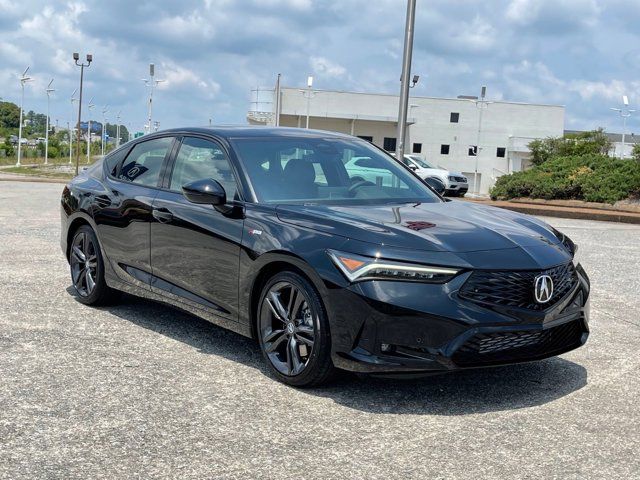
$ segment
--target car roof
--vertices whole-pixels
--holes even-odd
[[[168,129],[157,132],[159,134],[165,134],[169,133],[182,134],[194,133],[199,134],[213,135],[225,138],[240,138],[281,137],[316,138],[330,138],[351,139],[356,138],[349,135],[340,133],[321,130],[307,129],[288,127],[250,126],[213,126],[209,127],[192,127]]]

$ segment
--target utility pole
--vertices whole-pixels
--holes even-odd
[[[164,82],[166,80],[155,80],[155,67],[152,62],[149,66],[149,79],[142,79],[145,85],[149,87],[148,112],[148,121],[146,129],[147,129],[147,133],[151,133],[153,124],[152,121],[153,97],[153,93],[156,86],[160,83]]]
[[[87,164],[91,163],[90,162],[91,139],[91,113],[92,109],[96,106],[92,103],[93,101],[93,96],[92,98],[89,102],[88,107],[89,112],[88,125],[87,149]]]
[[[117,139],[116,140],[116,147],[117,149],[120,145],[120,125],[121,115],[121,111],[118,111],[117,115],[116,116],[117,123],[116,130]]]
[[[72,131],[70,128],[70,122],[67,122],[68,130],[69,152],[69,165],[73,164],[72,163],[72,152],[73,146]],[[74,97],[77,91],[77,87],[73,92],[70,99],[71,105],[71,118],[73,117],[74,103],[76,100]]]
[[[280,101],[281,89],[280,91],[281,74],[278,72],[275,90],[275,94],[274,123],[276,127],[280,125],[280,107],[281,99]]]
[[[24,93],[24,84],[32,80],[32,78],[26,75],[30,67],[27,67],[20,78],[21,88],[21,97],[19,125],[18,153],[16,166],[19,167],[21,166],[21,155],[22,137],[23,115]]]
[[[79,167],[80,145],[80,134],[81,112],[82,101],[83,85],[83,76],[84,68],[89,67],[92,61],[92,55],[87,53],[86,58],[87,63],[79,63],[79,53],[73,53],[73,58],[76,65],[81,67],[80,86],[79,100],[78,115],[77,132],[78,138],[78,146],[76,154],[76,162],[75,171],[76,177],[78,174]]]
[[[55,79],[51,79],[46,89],[47,99],[47,116],[46,121],[45,144],[45,162],[44,160],[45,165],[48,164],[48,150],[49,138],[50,122],[49,118],[50,114],[50,94],[56,90],[51,87],[54,80]]]
[[[404,44],[403,62],[401,82],[401,86],[399,108],[396,153],[396,158],[401,161],[404,155],[405,147],[406,128],[410,82],[413,42],[415,18],[416,0],[407,0],[407,7]]]
[[[101,133],[101,154],[103,158],[105,154],[105,138],[106,140],[105,133],[106,123],[107,121],[106,114],[108,110],[108,105],[105,105],[102,111],[103,119]]]

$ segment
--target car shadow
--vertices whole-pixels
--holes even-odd
[[[563,398],[587,385],[587,370],[582,366],[563,358],[555,357],[543,361],[492,368],[478,369],[404,380],[355,375],[343,373],[327,386],[302,390],[305,394],[328,398],[345,407],[369,413],[388,414],[409,414],[453,416],[519,409],[542,405]],[[265,375],[269,374],[258,345],[252,340],[212,324],[190,314],[156,302],[124,294],[119,304],[100,308],[129,322],[187,344],[205,354],[218,355],[254,368]],[[71,286],[67,291],[75,297],[75,292]]]

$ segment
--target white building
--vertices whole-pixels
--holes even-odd
[[[308,107],[310,128],[342,132],[362,137],[391,152],[396,149],[399,97],[395,95],[313,90],[309,102],[300,88],[281,88],[280,126],[305,127]],[[513,171],[519,171],[527,167],[530,153],[527,145],[532,139],[563,136],[565,107],[560,106],[499,101],[487,101],[482,112],[482,126],[480,134],[480,153],[477,159],[480,193],[487,193],[497,177]],[[476,164],[476,146],[478,142],[479,108],[476,100],[468,98],[445,98],[411,97],[409,101],[408,129],[404,152],[419,154],[434,164],[463,173],[468,177],[472,191]],[[271,98],[275,95],[272,89],[268,102],[257,103],[247,116],[250,124],[275,124]]]

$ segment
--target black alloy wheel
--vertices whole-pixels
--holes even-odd
[[[90,305],[99,305],[109,303],[118,297],[118,292],[108,287],[104,279],[104,265],[97,237],[89,225],[83,225],[74,234],[69,251],[69,259],[72,283],[74,288],[78,295],[77,299],[82,303]]]
[[[82,297],[89,297],[96,287],[97,269],[97,248],[92,239],[86,231],[79,231],[74,237],[70,252],[70,260],[71,272],[73,284],[78,294]]]
[[[292,272],[284,272],[272,278],[264,287],[258,311],[259,319],[258,335],[262,351],[276,377],[288,384],[298,386],[311,386],[324,382],[329,376],[333,368],[329,355],[330,347],[328,324],[319,296],[306,279]]]

